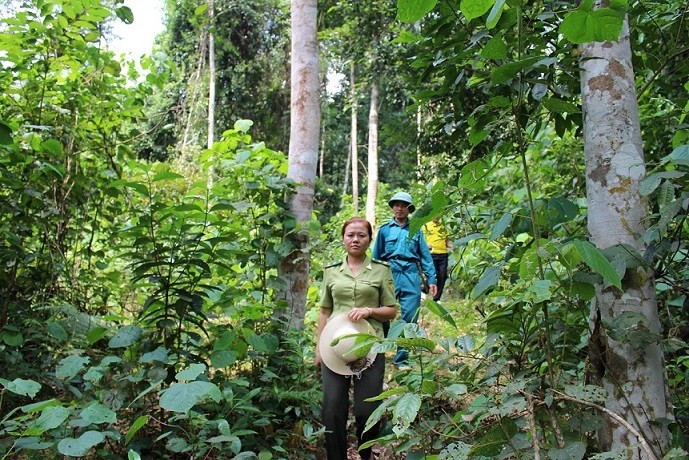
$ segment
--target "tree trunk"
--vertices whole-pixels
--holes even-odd
[[[592,243],[601,249],[620,244],[631,245],[642,255],[646,248],[640,237],[644,232],[648,208],[643,196],[639,192],[639,184],[645,174],[645,169],[627,23],[626,19],[618,42],[593,42],[582,45],[581,64],[583,71],[581,78],[588,206],[588,226]],[[590,345],[601,359],[596,381],[607,390],[606,408],[621,416],[643,435],[659,459],[669,446],[669,436],[666,425],[653,423],[669,416],[662,350],[657,342],[646,345],[631,341],[617,342],[606,332],[606,326],[614,323],[624,311],[643,314],[646,319],[638,328],[658,334],[660,330],[652,270],[641,268],[627,268],[622,283],[623,291],[599,285],[591,305],[591,329],[594,333]],[[626,458],[648,458],[631,431],[610,419],[598,433],[600,445],[604,450],[631,449]]]
[[[352,106],[351,111],[351,156],[352,190],[352,196],[353,210],[354,214],[358,214],[358,201],[359,197],[358,174],[358,157],[357,120],[357,112],[358,114],[357,97],[355,83],[355,66],[354,61],[352,61],[350,71],[351,95],[351,102]]]
[[[284,316],[289,328],[303,328],[306,300],[309,280],[308,224],[311,220],[318,158],[320,122],[319,89],[319,70],[317,36],[317,0],[291,0],[291,25],[292,33],[291,56],[291,117],[288,171],[288,177],[299,184],[294,195],[290,198],[290,208],[297,224],[296,233],[290,238],[295,246],[294,250],[280,262],[280,274],[285,283],[284,299],[288,309]]]
[[[369,123],[368,158],[368,178],[366,208],[366,219],[376,228],[375,216],[378,181],[378,105],[379,90],[377,82],[374,81],[371,86],[370,102]]]
[[[208,0],[209,8],[209,33],[208,39],[209,85],[208,116],[208,149],[212,148],[214,141],[214,127],[216,80],[215,52],[214,41],[214,35],[213,30],[215,22],[214,7],[214,0]]]

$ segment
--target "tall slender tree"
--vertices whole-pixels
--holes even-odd
[[[581,88],[583,111],[588,209],[588,229],[593,243],[601,250],[624,244],[643,255],[647,248],[641,237],[645,231],[648,206],[639,189],[640,182],[646,175],[627,19],[617,42],[589,42],[581,46]],[[669,446],[669,435],[665,424],[655,422],[669,417],[662,349],[657,341],[621,342],[614,339],[606,328],[630,313],[637,314],[640,320],[637,327],[659,337],[660,328],[652,270],[640,267],[627,267],[622,284],[622,292],[613,287],[598,285],[591,306],[594,356],[600,357],[597,378],[608,393],[606,408],[622,417],[643,436],[640,440],[626,427],[614,422],[608,423],[598,434],[603,448],[615,450],[637,445],[628,458],[649,458],[649,448],[653,449],[659,459]],[[644,450],[644,442],[650,446]]]
[[[297,229],[291,238],[295,249],[280,262],[280,272],[285,284],[284,296],[288,309],[286,317],[290,328],[303,328],[309,271],[308,226],[312,216],[319,146],[320,117],[319,90],[319,68],[317,38],[317,0],[292,0],[291,7],[292,42],[291,47],[291,121],[288,172],[288,176],[299,184],[294,195],[290,198],[290,209],[296,221]]]

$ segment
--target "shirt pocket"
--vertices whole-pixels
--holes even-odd
[[[391,254],[395,252],[397,248],[398,244],[398,236],[393,236],[395,237],[386,237],[385,242],[385,251],[387,254]]]

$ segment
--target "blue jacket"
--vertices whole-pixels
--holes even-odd
[[[372,257],[390,263],[393,272],[406,272],[410,270],[417,271],[417,261],[421,264],[422,270],[426,274],[429,284],[436,284],[437,278],[431,254],[422,232],[418,230],[410,240],[409,235],[409,228],[408,221],[404,226],[400,226],[394,218],[379,228],[379,230],[372,251]]]

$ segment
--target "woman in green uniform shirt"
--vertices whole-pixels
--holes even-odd
[[[366,402],[365,399],[377,396],[382,392],[385,366],[385,354],[378,353],[372,362],[367,362],[368,366],[350,375],[342,375],[330,369],[322,362],[319,342],[322,332],[331,316],[346,314],[351,322],[368,321],[378,337],[383,338],[382,323],[396,317],[397,309],[391,270],[387,263],[370,259],[366,253],[372,239],[372,226],[363,218],[355,217],[345,222],[342,228],[342,238],[347,255],[343,261],[326,267],[321,290],[321,307],[317,332],[315,364],[321,370],[324,396],[322,414],[326,432],[326,447],[328,460],[347,460],[347,437],[346,428],[349,410],[349,389],[352,382],[354,387],[354,412],[357,440],[360,445],[378,436],[379,424],[364,433],[367,419],[381,402]],[[359,451],[362,460],[371,459],[371,448]]]

